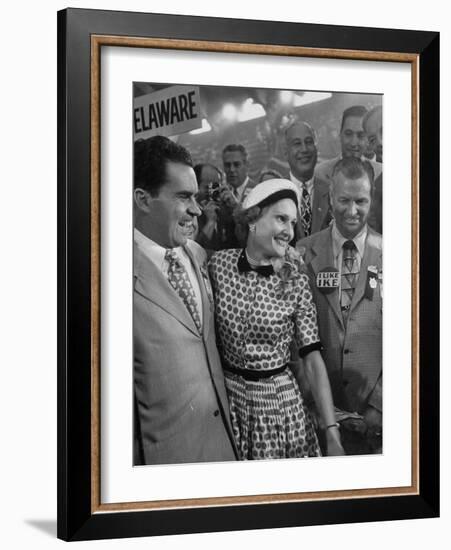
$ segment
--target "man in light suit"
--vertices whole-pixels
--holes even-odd
[[[335,405],[344,411],[360,413],[364,421],[361,441],[352,443],[352,454],[380,452],[382,421],[382,237],[367,225],[368,214],[371,208],[373,173],[370,165],[355,158],[346,158],[337,163],[332,177],[331,202],[334,221],[330,227],[299,242],[305,250],[304,258],[309,272],[315,302],[317,306],[320,337],[324,347],[323,356],[327,367]],[[345,434],[344,445],[346,451],[346,439]]]
[[[290,168],[289,178],[298,188],[302,199],[300,205],[300,218],[296,230],[296,236],[297,240],[319,231],[328,226],[331,220],[329,205],[329,183],[314,175],[314,170],[318,159],[317,140],[315,131],[307,122],[295,120],[285,129],[285,147],[284,152]]]
[[[235,460],[236,456],[222,371],[215,341],[212,295],[206,267],[206,253],[200,246],[189,238],[193,232],[194,221],[201,212],[196,201],[198,188],[189,153],[184,148],[161,136],[157,136],[135,145],[134,204],[135,227],[134,232],[134,401],[135,405],[134,442],[134,464],[163,464]]]

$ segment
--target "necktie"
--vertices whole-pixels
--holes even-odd
[[[311,206],[310,201],[310,196],[306,188],[305,184],[303,184],[302,189],[301,212],[301,217],[303,230],[305,236],[309,236],[311,232],[312,214]]]
[[[343,243],[341,278],[341,308],[344,322],[346,324],[350,307],[352,300],[358,275],[357,267],[356,254],[357,250],[355,244],[352,240],[348,240]]]
[[[201,323],[197,304],[195,294],[189,279],[188,274],[173,249],[167,249],[165,256],[165,260],[169,263],[168,272],[168,281],[181,298],[191,315],[196,325],[197,329],[201,332]]]

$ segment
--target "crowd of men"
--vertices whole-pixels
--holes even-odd
[[[300,201],[296,234],[292,244],[302,253],[310,278],[318,315],[319,332],[345,449],[349,454],[381,452],[382,430],[382,108],[376,107],[369,111],[364,106],[352,106],[343,112],[340,131],[341,156],[318,163],[318,145],[315,130],[306,121],[294,120],[285,130],[284,154],[290,171],[282,174],[269,170],[262,172],[258,181],[250,180],[248,154],[242,144],[229,144],[222,151],[222,167],[206,164],[192,165],[188,151],[164,138],[151,138],[148,144],[135,146],[135,175],[134,332],[135,464],[234,460],[236,453],[228,416],[220,363],[214,340],[213,300],[206,267],[207,255],[215,250],[242,246],[235,234],[233,212],[251,189],[265,179],[279,177],[290,179],[299,189]],[[167,251],[180,246],[184,249],[182,259],[200,313],[198,323],[172,299],[168,284],[175,285],[170,275],[177,272]],[[374,154],[376,160],[368,159],[368,149]]]

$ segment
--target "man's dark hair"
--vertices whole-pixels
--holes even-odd
[[[347,118],[352,117],[364,117],[368,111],[366,107],[361,105],[355,105],[357,106],[352,106],[348,108],[343,112],[340,133],[342,132],[344,124]]]
[[[248,158],[248,154],[245,148],[242,144],[229,144],[224,147],[224,148],[222,152],[223,157],[225,153],[232,152],[240,152],[246,162]]]
[[[134,188],[140,188],[149,192],[151,196],[156,196],[161,188],[166,182],[166,166],[168,162],[172,162],[186,165],[192,167],[192,161],[191,156],[187,149],[162,136],[155,136],[144,140],[138,140],[134,145]]]
[[[373,192],[374,174],[374,170],[370,162],[366,160],[363,161],[354,157],[346,157],[338,161],[333,168],[332,179],[339,173],[342,173],[347,179],[356,180],[366,175],[368,177],[371,188],[371,193]]]
[[[214,165],[210,163],[199,163],[194,166],[194,170],[198,184],[200,184],[202,173],[203,168],[205,167],[209,167],[213,169],[217,172],[221,179],[222,179],[222,174],[219,168]]]

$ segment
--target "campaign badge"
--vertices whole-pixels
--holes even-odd
[[[365,291],[365,297],[370,300],[373,300],[374,291],[377,287],[378,281],[378,270],[377,266],[368,266],[367,273],[367,277]]]
[[[322,294],[330,294],[339,288],[340,280],[340,275],[338,270],[334,267],[325,267],[318,272],[316,276],[316,286]]]

